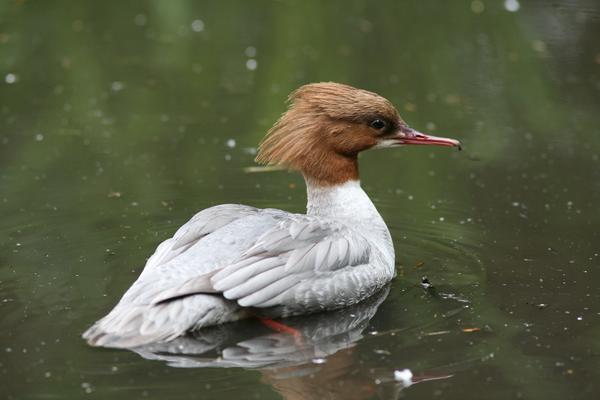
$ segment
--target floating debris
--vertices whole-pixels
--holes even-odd
[[[387,356],[391,355],[391,352],[387,350],[381,349],[375,349],[374,352],[375,353],[379,355],[387,355]]]
[[[438,331],[425,333],[424,336],[434,336],[448,334],[452,332],[453,331],[448,330],[444,330],[442,331]]]
[[[264,172],[281,171],[286,169],[285,167],[279,166],[253,166],[249,167],[246,167],[242,170],[247,173],[260,173]]]
[[[427,276],[423,276],[421,279],[421,286],[425,289],[429,289],[433,288],[433,285],[429,280]]]
[[[112,198],[120,198],[122,194],[120,193],[122,192],[112,191],[114,192],[109,192],[107,196],[107,197]]]
[[[404,369],[402,370],[395,370],[394,373],[394,379],[399,382],[405,387],[411,386],[413,384],[412,377],[413,379],[413,374],[411,370],[409,369]]]
[[[476,327],[473,327],[469,328],[464,328],[463,327],[462,332],[469,333],[481,331],[481,328]]]

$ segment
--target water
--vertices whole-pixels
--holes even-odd
[[[600,212],[600,136],[598,110],[600,95],[600,7],[596,1],[489,1],[399,2],[206,2],[181,1],[113,4],[97,2],[4,2],[0,7],[0,392],[7,399],[50,398],[266,398],[389,398],[500,399],[513,398],[584,399],[597,397],[600,323]],[[306,336],[300,341],[251,321],[207,332],[166,347],[135,352],[90,348],[79,338],[82,331],[110,308],[136,277],[153,248],[201,208],[229,201],[303,212],[305,193],[301,177],[286,172],[250,173],[255,145],[283,109],[287,93],[302,83],[332,79],[376,91],[395,103],[406,120],[417,129],[462,140],[465,150],[460,153],[442,148],[407,148],[365,153],[361,158],[361,181],[390,226],[397,251],[398,278],[378,297],[354,309],[289,321]],[[394,380],[394,371],[411,370],[414,384]],[[426,291],[419,285],[424,275],[435,287]]]

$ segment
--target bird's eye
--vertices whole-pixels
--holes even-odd
[[[377,130],[380,130],[386,127],[386,122],[380,119],[374,119],[370,124],[371,127]]]

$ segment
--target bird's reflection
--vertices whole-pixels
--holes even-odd
[[[375,295],[356,305],[335,311],[299,317],[287,318],[281,322],[299,332],[299,336],[284,332],[277,332],[262,324],[257,320],[247,320],[203,329],[181,338],[165,343],[159,343],[131,349],[143,357],[149,359],[162,360],[175,367],[224,367],[261,368],[280,368],[308,364],[309,371],[338,351],[352,347],[362,336],[367,325],[389,293],[389,286]]]
[[[393,380],[393,371],[368,368],[357,363],[354,356],[355,345],[362,337],[369,322],[389,293],[389,286],[364,302],[341,310],[282,320],[286,325],[301,333],[294,336],[288,332],[276,332],[255,320],[250,320],[208,328],[170,342],[144,346],[131,349],[146,359],[161,360],[174,367],[193,368],[237,367],[261,370],[263,382],[269,384],[286,399],[356,399],[369,398],[378,394],[380,398],[396,398],[398,394],[407,384]]]

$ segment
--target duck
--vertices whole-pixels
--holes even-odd
[[[409,127],[389,100],[373,92],[334,82],[304,84],[289,95],[287,108],[259,144],[255,161],[263,165],[283,167],[303,174],[307,189],[306,213],[302,214],[269,208],[263,209],[241,204],[221,204],[199,211],[171,237],[159,244],[137,279],[108,314],[93,324],[82,336],[92,346],[131,348],[175,339],[189,332],[246,318],[283,318],[349,307],[369,298],[387,285],[395,276],[395,250],[388,227],[359,182],[358,154],[366,150],[401,147],[411,145],[429,145],[461,148],[458,140],[424,134]]]

